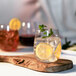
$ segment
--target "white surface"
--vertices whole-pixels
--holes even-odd
[[[76,51],[66,50],[68,51],[62,50],[62,53],[68,55],[76,56]]]
[[[4,55],[11,56],[23,55],[31,53],[33,53],[33,47],[31,47],[19,46],[17,51],[15,52],[7,52],[0,50],[0,55]]]
[[[71,69],[66,71],[55,73],[49,73],[35,72],[37,71],[30,70],[26,68],[21,67],[11,64],[8,63],[4,63],[0,62],[0,76],[76,76],[76,56],[75,55],[73,56],[74,55],[62,54],[61,57],[62,58],[68,59],[72,60],[74,64],[74,68]],[[32,50],[31,49],[31,51],[32,51]],[[70,52],[70,51],[69,50],[69,52]],[[9,52],[9,54],[10,54],[10,53]],[[12,52],[12,54],[13,54],[13,53]]]

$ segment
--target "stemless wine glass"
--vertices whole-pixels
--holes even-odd
[[[29,21],[31,22],[22,22],[22,26],[20,31],[19,32],[20,43],[25,46],[33,46],[34,42],[35,33],[35,29],[33,23],[34,22]]]
[[[19,41],[19,37],[18,32],[17,30],[11,30],[9,27],[9,25],[0,25],[0,49],[3,51],[16,51]]]
[[[34,52],[38,60],[41,60],[39,61],[50,63],[48,62],[53,62],[59,59],[60,58],[61,50],[61,40],[59,36],[58,38],[58,36],[53,34],[52,36],[45,38],[42,37],[44,36],[48,36],[49,31],[47,29],[46,33],[47,31],[47,35],[45,35],[41,32],[39,31],[41,30],[37,30],[35,37],[34,44]]]

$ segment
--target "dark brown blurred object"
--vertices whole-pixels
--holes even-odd
[[[33,34],[27,34],[19,36],[20,43],[23,45],[28,46],[33,46],[34,44],[34,39],[35,35]]]

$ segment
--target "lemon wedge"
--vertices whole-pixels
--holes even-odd
[[[21,23],[19,19],[15,18],[14,18],[9,22],[9,26],[11,30],[19,30],[21,27]]]
[[[57,58],[58,60],[61,54],[61,42],[60,42],[57,47],[54,53]]]
[[[49,44],[45,43],[39,43],[36,47],[35,53],[38,58],[42,60],[45,60],[48,59],[51,55],[52,57],[53,49]]]

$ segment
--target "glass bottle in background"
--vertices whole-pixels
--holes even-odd
[[[21,29],[19,33],[20,34],[19,37],[21,45],[28,46],[33,46],[34,42],[35,33],[35,29],[33,23],[29,22],[25,22],[27,23],[23,22],[22,25]]]

